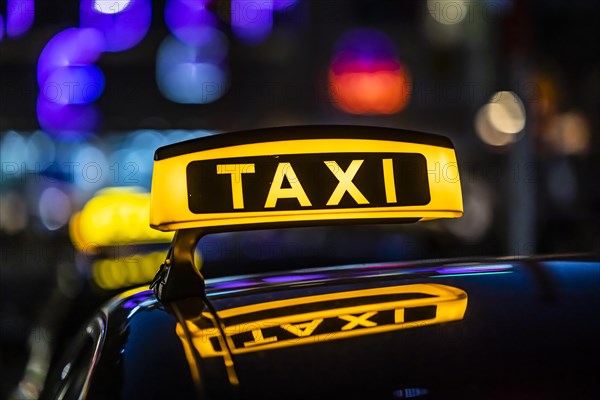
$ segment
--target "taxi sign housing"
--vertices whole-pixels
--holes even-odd
[[[381,127],[351,126],[297,126],[237,132],[196,139],[159,148],[155,154],[150,205],[150,226],[161,231],[177,231],[171,249],[152,286],[162,302],[196,295],[203,290],[204,281],[193,260],[194,248],[202,235],[213,232],[284,227],[341,224],[407,222],[442,218],[456,218],[462,216],[463,210],[459,170],[453,145],[449,139],[441,136]]]
[[[225,134],[183,142],[158,149],[155,156],[152,186],[150,225],[164,231],[192,228],[220,228],[233,231],[244,225],[300,223],[324,224],[336,221],[374,223],[389,220],[451,218],[460,217],[463,211],[459,173],[454,149],[450,140],[441,136],[384,128],[344,126],[310,126],[266,129]]]

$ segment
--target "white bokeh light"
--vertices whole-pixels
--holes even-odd
[[[467,16],[469,11],[469,2],[465,0],[427,0],[427,10],[434,20],[445,25],[453,25],[458,24],[464,20]]]
[[[502,91],[496,93],[489,102],[488,115],[490,123],[492,124],[494,128],[503,133],[510,134],[516,134],[520,132],[524,129],[526,120],[525,108],[522,101],[515,93],[507,91]]]
[[[475,127],[477,134],[483,142],[491,146],[498,147],[503,147],[513,143],[520,139],[518,135],[526,127],[526,116],[525,107],[522,101],[515,93],[507,91],[502,91],[494,94],[487,103],[480,108],[475,117]]]
[[[94,9],[99,12],[105,14],[116,14],[126,9],[129,5],[132,0],[96,0],[94,3]]]
[[[44,190],[40,198],[38,208],[40,219],[44,226],[49,230],[53,231],[59,229],[67,224],[72,212],[72,206],[70,198],[62,191],[54,187],[51,187]]]

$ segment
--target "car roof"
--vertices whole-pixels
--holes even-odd
[[[466,397],[499,397],[574,395],[591,395],[592,371],[583,367],[600,331],[600,325],[593,313],[593,304],[598,304],[600,263],[590,256],[499,258],[480,260],[436,260],[407,263],[367,264],[232,277],[206,280],[206,296],[164,306],[144,287],[117,297],[104,308],[108,324],[105,348],[92,383],[94,388],[107,384],[113,371],[107,366],[115,363],[108,350],[117,352],[132,366],[146,370],[172,365],[157,384],[172,392],[190,393],[194,391],[218,397],[280,398],[282,392],[292,399],[316,394],[336,398],[399,398],[426,394],[435,398],[453,397],[458,393]],[[149,360],[144,348],[150,345],[161,354],[161,360]],[[131,379],[122,383],[143,392],[151,389],[137,387],[145,381]]]

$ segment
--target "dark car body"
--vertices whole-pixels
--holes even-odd
[[[314,399],[474,398],[481,399],[536,399],[595,398],[597,383],[596,361],[599,351],[600,323],[596,307],[600,304],[600,262],[593,256],[546,257],[468,260],[444,260],[343,266],[211,279],[206,280],[206,295],[163,305],[150,289],[142,288],[126,292],[107,303],[74,340],[69,351],[48,377],[44,398],[129,399],[133,398]]]

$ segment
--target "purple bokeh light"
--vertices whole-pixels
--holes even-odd
[[[42,129],[47,132],[54,135],[60,136],[61,139],[72,140],[78,140],[91,133],[98,128],[101,119],[98,107],[93,104],[62,104],[50,101],[40,94],[37,101],[37,110],[38,121]]]
[[[273,9],[277,11],[286,11],[296,6],[298,2],[298,0],[273,0]]]
[[[357,29],[349,32],[339,39],[334,52],[335,57],[331,67],[336,71],[341,68],[350,64],[360,67],[360,70],[377,70],[381,68],[397,68],[399,64],[396,50],[394,44],[389,37],[382,32],[370,29]]]
[[[45,131],[69,140],[78,139],[92,132],[98,128],[100,121],[100,112],[96,106],[89,104],[97,100],[103,91],[105,83],[104,75],[100,69],[93,64],[101,55],[105,47],[105,42],[103,36],[98,30],[89,28],[69,28],[55,35],[45,46],[38,60],[37,74],[40,91],[38,97],[36,109],[39,124]]]
[[[96,65],[76,65],[56,68],[53,70],[40,88],[40,95],[49,101],[61,104],[88,104],[93,102],[98,99],[104,90],[105,80],[102,72]]]
[[[254,45],[262,42],[268,37],[272,30],[273,26],[273,0],[263,0],[259,1],[251,0],[231,0],[231,27],[236,36],[245,43]]]
[[[165,6],[165,21],[172,34],[183,43],[194,46],[204,45],[214,38],[213,33],[218,24],[218,19],[214,13],[206,7],[212,0],[168,0]]]
[[[99,30],[103,35],[105,39],[105,51],[110,52],[116,52],[126,50],[135,46],[144,38],[148,31],[151,23],[152,7],[150,0],[135,0],[125,1],[103,0],[82,0],[80,4],[80,26],[83,28],[94,28]]]
[[[44,48],[38,60],[37,70],[38,84],[42,88],[50,75],[56,68],[71,66],[92,64],[98,60],[105,48],[105,42],[102,35],[98,30],[89,28],[80,29],[78,28],[70,28],[60,32],[50,39]]]
[[[32,26],[34,21],[35,13],[34,0],[7,0],[6,5],[7,9],[6,14],[6,33],[8,37],[15,38],[20,36],[27,32]]]

